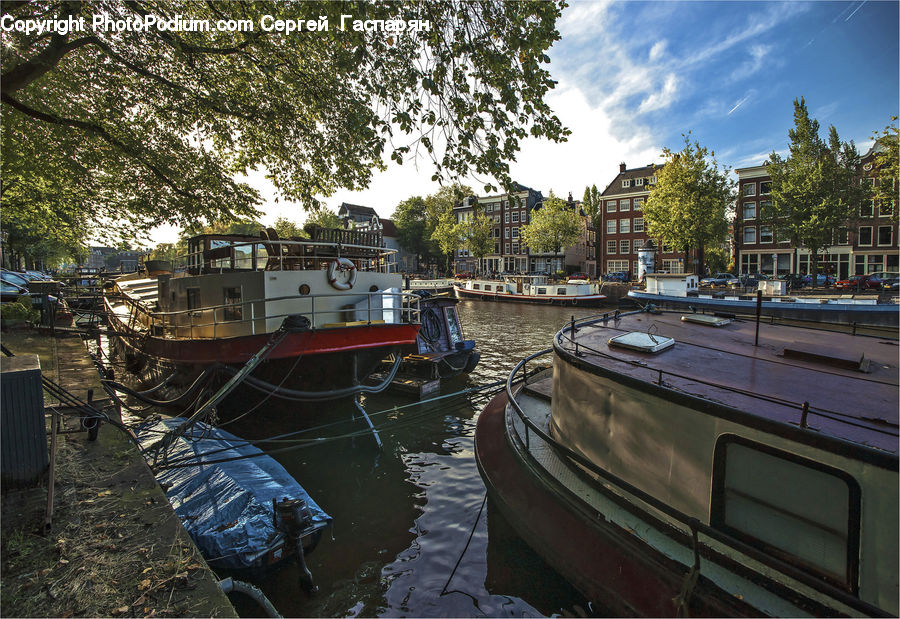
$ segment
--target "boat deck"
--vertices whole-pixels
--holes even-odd
[[[725,326],[715,327],[681,321],[684,312],[668,312],[631,314],[614,321],[578,324],[573,343],[568,326],[556,340],[556,350],[569,362],[601,374],[612,372],[626,375],[630,381],[656,385],[774,421],[801,426],[804,402],[808,402],[808,428],[837,438],[896,454],[898,450],[898,344],[896,340],[761,323],[759,327],[759,346],[754,346],[755,321],[738,319]],[[653,354],[610,345],[610,338],[630,332],[651,333],[655,338],[674,337],[675,345],[668,349]]]

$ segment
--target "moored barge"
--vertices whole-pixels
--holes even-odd
[[[778,325],[760,325],[757,341],[755,322],[677,313],[637,312],[596,317],[568,325],[555,336],[552,348],[524,360],[511,374],[506,393],[494,399],[480,415],[476,432],[476,460],[495,505],[532,546],[587,597],[618,615],[805,615],[896,616],[898,609],[898,377],[896,340]],[[552,354],[553,370],[522,382],[513,379],[543,354]]]

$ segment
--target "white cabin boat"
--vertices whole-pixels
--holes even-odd
[[[578,305],[592,307],[601,305],[606,296],[598,293],[596,285],[586,280],[571,280],[564,283],[551,283],[545,275],[507,275],[503,280],[473,279],[455,283],[456,293],[459,298],[558,305]]]

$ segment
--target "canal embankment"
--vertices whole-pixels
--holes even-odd
[[[4,484],[0,511],[0,556],[0,615],[5,617],[140,616],[184,616],[237,617],[237,613],[182,525],[134,443],[125,433],[108,423],[101,424],[95,440],[89,440],[88,433],[80,430],[80,418],[64,416],[55,451],[52,511],[48,510],[48,475],[44,475],[29,487],[17,488]],[[55,338],[30,331],[3,333],[2,344],[16,355],[38,355],[42,374],[86,402],[88,388],[102,394],[96,370],[79,338]],[[51,425],[47,414],[47,439],[49,451]],[[105,410],[116,420],[114,407]],[[44,399],[47,406],[55,404],[52,398]]]

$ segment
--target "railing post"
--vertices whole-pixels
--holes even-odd
[[[255,335],[255,303],[250,302],[250,307],[251,335]]]

